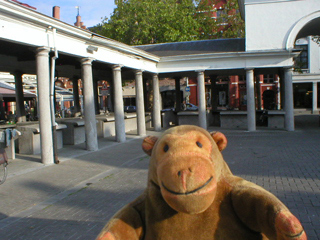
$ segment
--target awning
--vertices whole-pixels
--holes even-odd
[[[8,89],[0,87],[0,97],[2,96],[3,98],[14,97],[14,98],[16,97],[15,90]],[[24,97],[27,98],[35,98],[36,96],[35,94],[28,92],[24,92]]]
[[[73,93],[63,88],[56,86],[55,85],[55,90],[56,100],[57,102],[62,101],[74,101],[73,94]]]

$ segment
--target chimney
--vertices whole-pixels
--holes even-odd
[[[59,20],[60,20],[60,7],[58,6],[54,6],[53,9],[53,17]]]

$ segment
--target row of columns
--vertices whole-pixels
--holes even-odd
[[[285,97],[284,101],[285,121],[285,126],[286,130],[290,131],[294,131],[294,118],[293,97],[293,93],[292,76],[293,68],[284,68],[284,87],[285,91],[284,93]],[[255,102],[254,79],[254,68],[246,69],[246,76],[247,110],[247,127],[248,131],[256,131],[256,109]],[[205,86],[204,71],[198,71],[198,77],[197,75],[198,85],[198,107],[199,111],[198,120],[200,127],[207,128],[206,112],[205,95]]]
[[[37,79],[38,83],[39,113],[41,148],[41,156],[43,164],[52,164],[54,161],[52,132],[51,125],[51,114],[49,106],[50,106],[50,84],[49,53],[50,49],[46,47],[39,47],[36,52]],[[83,83],[84,105],[85,134],[86,140],[86,149],[90,151],[94,151],[98,150],[98,145],[94,97],[94,89],[92,67],[93,58],[83,58],[81,61],[81,76]],[[114,99],[114,108],[115,120],[116,142],[123,142],[126,140],[124,115],[122,88],[121,65],[113,65]],[[137,125],[138,135],[142,136],[146,135],[145,113],[144,102],[144,98],[142,70],[136,70],[136,96],[137,118]],[[161,130],[160,100],[159,83],[158,75],[154,74],[153,79],[154,98],[153,99],[153,121],[156,132]]]
[[[53,155],[53,144],[52,135],[51,122],[50,101],[49,48],[45,47],[39,47],[36,52],[37,79],[38,83],[39,111],[41,140],[41,156],[44,164],[50,164],[54,162]],[[96,125],[94,97],[94,88],[92,74],[92,66],[93,58],[83,58],[81,60],[84,97],[84,114],[85,124],[86,146],[87,150],[92,151],[98,150],[97,130]],[[122,88],[121,65],[113,65],[114,99],[115,126],[116,134],[116,142],[122,142],[126,141],[124,114]],[[285,68],[284,74],[285,94],[285,126],[288,131],[294,131],[292,72],[292,68]],[[138,135],[143,136],[146,134],[145,114],[144,109],[143,70],[136,70],[136,96],[137,118],[137,127]],[[254,81],[254,69],[246,69],[247,101],[247,113],[248,131],[256,131]],[[198,72],[198,95],[199,123],[200,127],[207,128],[206,108],[205,97],[205,81],[204,70]],[[153,74],[153,88],[154,92],[153,103],[153,123],[156,131],[161,131],[161,118],[160,95],[158,74]],[[17,112],[19,116],[24,115],[18,112],[24,110],[24,106],[20,106],[21,100],[17,101]],[[17,93],[21,91],[21,87],[17,80]],[[23,94],[17,94],[17,96],[23,96]]]
[[[50,99],[50,84],[49,53],[50,49],[46,47],[41,47],[36,50],[36,68],[38,92],[39,119],[41,150],[41,159],[44,164],[50,164],[54,163],[54,157],[53,140],[51,120]],[[97,134],[95,114],[94,109],[94,105],[92,75],[92,68],[91,68],[93,59],[87,58],[81,59],[82,69],[82,76],[84,87],[84,92],[85,126],[86,144],[87,150],[94,151],[98,149]]]

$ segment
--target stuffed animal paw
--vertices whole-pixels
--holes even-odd
[[[114,236],[111,232],[107,232],[101,235],[101,236],[96,239],[98,240],[116,240]]]
[[[277,214],[275,222],[277,234],[277,240],[307,240],[307,237],[305,232],[299,220],[292,214],[288,211],[281,211]]]

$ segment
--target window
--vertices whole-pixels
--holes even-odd
[[[296,57],[295,62],[295,68],[300,69],[307,69],[309,68],[308,63],[308,45],[296,45],[296,49],[301,50],[300,54]]]
[[[238,75],[239,81],[246,81],[246,77],[243,75]]]
[[[266,83],[274,83],[274,74],[266,74],[265,73],[263,82]]]

